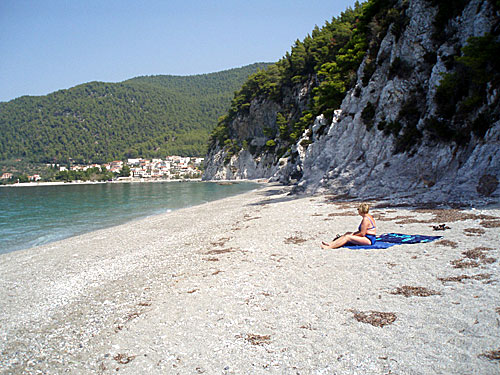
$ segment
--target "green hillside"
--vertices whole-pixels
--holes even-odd
[[[217,118],[228,110],[235,91],[239,89],[249,75],[269,65],[263,62],[216,73],[190,76],[169,76],[163,75],[139,77],[118,83],[91,82],[44,96],[26,96],[4,103],[0,103],[0,160],[19,158],[36,162],[64,162],[71,158],[77,162],[100,162],[136,156],[151,157],[173,154],[198,156],[205,155],[209,135],[217,123]]]

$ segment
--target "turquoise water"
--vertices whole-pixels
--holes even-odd
[[[203,182],[163,182],[161,183],[136,183],[46,186],[7,188],[0,188],[0,254],[44,244],[80,234],[124,223],[132,220],[204,203],[234,195],[257,188],[258,184],[247,182],[225,185]]]

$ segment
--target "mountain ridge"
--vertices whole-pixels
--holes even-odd
[[[269,64],[256,63],[246,66],[213,73],[188,76],[157,75],[153,78],[142,76],[116,83],[93,81],[41,96],[23,96],[8,102],[0,103],[0,132],[2,136],[0,143],[0,160],[19,158],[40,162],[64,162],[70,159],[83,162],[99,162],[138,156],[149,157],[176,154],[194,156],[204,156],[209,134],[219,117],[229,105],[231,97],[249,75]]]

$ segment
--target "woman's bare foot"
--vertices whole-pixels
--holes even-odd
[[[322,241],[322,245],[329,246],[329,243]]]
[[[324,249],[329,249],[329,248],[328,244],[325,244],[324,241],[321,245],[321,248]]]

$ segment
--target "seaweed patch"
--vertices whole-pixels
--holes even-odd
[[[473,276],[466,275],[452,276],[444,278],[439,278],[437,279],[443,283],[450,282],[463,282],[463,280],[487,280],[491,278],[491,274],[479,274],[475,275],[471,275]]]
[[[222,238],[218,240],[219,241],[211,242],[212,247],[213,246],[223,246],[231,239],[229,238]]]
[[[479,356],[485,357],[491,360],[495,360],[499,361],[500,359],[500,347],[499,349],[490,351],[485,353],[480,354]]]
[[[402,295],[408,298],[409,297],[417,296],[418,297],[426,297],[436,295],[440,295],[441,293],[437,291],[431,290],[427,288],[423,287],[405,286],[400,287],[396,288],[396,290],[391,292],[391,294],[396,295]]]
[[[300,244],[306,242],[307,240],[296,236],[292,236],[290,237],[285,239],[284,242],[286,244]]]
[[[487,257],[483,252],[492,250],[491,248],[483,247],[478,247],[474,249],[461,252],[464,258],[450,261],[454,268],[471,268],[478,267],[482,264],[490,264],[496,262],[496,258]]]
[[[354,314],[354,318],[359,322],[370,324],[377,327],[383,327],[392,324],[397,318],[396,314],[389,312],[382,312],[374,311],[360,312],[351,310]]]
[[[211,250],[205,253],[207,255],[215,255],[227,253],[233,252],[236,250],[233,248],[230,248],[226,249],[219,249]]]
[[[127,364],[136,358],[136,356],[131,355],[131,356],[124,354],[120,353],[116,355],[113,358],[115,361],[121,364]]]
[[[355,213],[350,211],[345,211],[347,212],[331,213],[327,216],[329,217],[344,216],[359,216]]]
[[[453,241],[447,240],[441,240],[436,242],[436,244],[443,246],[447,246],[449,247],[456,248],[458,247],[458,243]]]
[[[485,232],[485,230],[480,228],[466,228],[465,230],[464,228],[465,235],[470,237],[483,235]]]
[[[468,268],[475,268],[480,266],[479,262],[478,262],[474,260],[459,259],[449,262],[452,264],[453,268],[461,269]]]
[[[251,334],[247,334],[247,337],[246,335],[245,340],[249,342],[253,345],[260,345],[269,344],[271,341],[271,336],[269,335],[263,335]]]
[[[484,228],[489,228],[487,229],[494,228],[499,228],[500,226],[500,220],[484,220],[480,222],[480,225]]]

